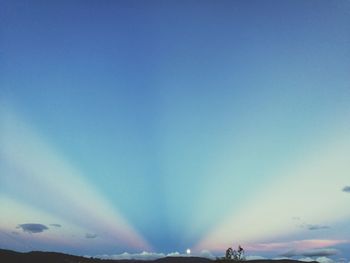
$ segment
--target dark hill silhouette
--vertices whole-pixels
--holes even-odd
[[[3,263],[141,263],[145,261],[139,260],[112,260],[93,258],[89,258],[61,253],[51,252],[43,252],[35,251],[26,253],[22,253],[9,250],[0,249],[0,262]],[[211,260],[206,258],[194,257],[166,257],[151,261],[155,263],[215,263],[229,263],[235,261],[221,260]],[[256,263],[300,263],[300,261],[294,260],[252,260],[245,262]],[[317,263],[316,262],[310,262],[312,263]]]
[[[103,263],[109,263],[116,262],[115,260],[109,260],[76,256],[62,253],[50,252],[44,252],[34,251],[26,253],[22,253],[8,250],[4,250],[0,249],[0,262],[3,263],[98,263],[96,262]],[[124,263],[136,263],[136,260],[118,260],[117,262]]]

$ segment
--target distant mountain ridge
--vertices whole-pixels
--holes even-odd
[[[3,263],[137,263],[144,262],[144,260],[118,260],[108,259],[90,258],[84,257],[55,252],[47,252],[35,251],[23,253],[9,250],[0,249],[0,262]],[[160,263],[200,263],[223,262],[229,262],[226,260],[219,260],[217,261],[205,258],[197,257],[167,257],[154,260],[150,260],[149,262]],[[282,259],[284,260],[251,260],[245,262],[260,263],[300,263],[300,261],[294,260]]]

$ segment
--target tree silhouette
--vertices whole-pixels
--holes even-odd
[[[225,259],[230,260],[233,258],[233,250],[230,246],[226,251]]]
[[[239,245],[237,250],[233,250],[230,246],[226,251],[225,258],[223,259],[228,260],[241,261],[245,260],[245,252],[243,248]]]

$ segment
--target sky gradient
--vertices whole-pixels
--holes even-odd
[[[5,1],[0,2],[0,247],[22,251],[35,250],[59,251],[83,255],[116,255],[122,253],[184,253],[188,247],[195,253],[222,255],[227,247],[242,245],[250,255],[269,257],[288,256],[298,258],[326,256],[338,261],[350,262],[350,14],[350,1],[344,1],[49,1]]]

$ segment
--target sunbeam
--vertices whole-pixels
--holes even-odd
[[[295,169],[287,171],[279,176],[275,181],[268,183],[264,189],[250,202],[246,203],[242,200],[244,207],[237,210],[231,206],[231,215],[220,223],[197,244],[196,250],[209,249],[221,251],[234,243],[245,244],[249,247],[254,248],[254,243],[266,242],[291,236],[297,233],[305,232],[305,222],[315,222],[319,224],[330,225],[345,219],[350,218],[349,201],[341,190],[343,185],[347,184],[350,172],[350,139],[347,133],[348,129],[343,129],[344,133],[338,133],[327,143],[322,143],[300,164],[294,164]],[[329,243],[324,243],[325,247]]]
[[[328,255],[332,260],[349,261],[350,211],[350,52],[350,1],[240,0],[137,1],[133,0],[43,1],[0,0],[0,249],[61,251],[82,255],[104,255],[108,258],[124,258],[153,259],[163,256],[204,256],[212,259],[223,256],[227,248],[242,245],[250,258],[272,258],[283,255],[292,258]]]
[[[98,233],[101,238],[105,238],[122,248],[141,250],[150,248],[146,241],[131,227],[115,208],[97,192],[91,184],[85,180],[81,173],[56,153],[42,137],[12,112],[2,108],[0,118],[2,128],[1,135],[1,158],[2,162],[1,183],[4,192],[13,197],[20,197],[24,200],[31,201],[33,207],[43,209],[53,215],[64,217],[67,221],[91,231]],[[6,219],[13,223],[8,226],[9,230],[25,220],[18,218]]]

